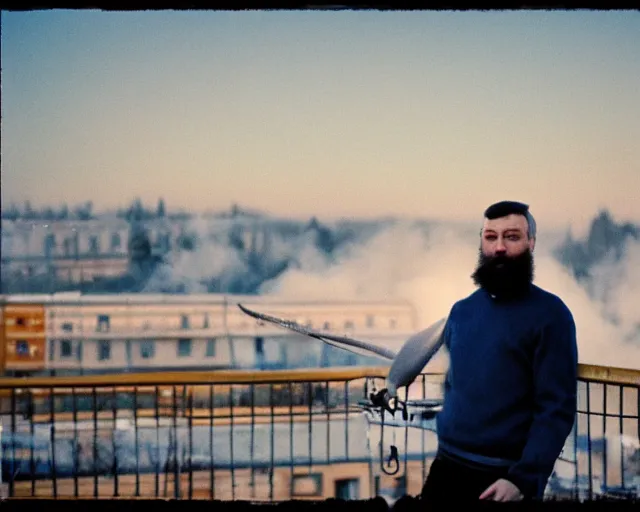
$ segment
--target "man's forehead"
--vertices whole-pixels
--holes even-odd
[[[512,214],[507,216],[494,219],[484,219],[483,231],[493,230],[491,231],[502,232],[509,230],[520,230],[518,231],[526,232],[528,228],[526,218],[521,215]]]

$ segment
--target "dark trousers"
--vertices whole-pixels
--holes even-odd
[[[506,476],[508,468],[496,468],[472,467],[445,457],[438,455],[432,464],[421,493],[421,500],[428,504],[444,504],[477,502],[481,494],[497,480]]]

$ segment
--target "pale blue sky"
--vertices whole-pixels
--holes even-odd
[[[2,201],[58,204],[93,199],[98,209],[125,204],[136,196],[154,204],[163,195],[169,206],[219,210],[235,202],[281,215],[322,217],[387,215],[474,219],[492,201],[511,197],[529,202],[543,227],[582,223],[606,206],[619,218],[640,221],[640,13],[631,11],[397,12],[326,11],[268,12],[108,12],[104,11],[2,12]]]

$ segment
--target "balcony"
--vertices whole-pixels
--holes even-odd
[[[2,424],[2,495],[9,498],[169,498],[264,501],[321,500],[335,497],[362,500],[381,495],[391,503],[403,495],[418,495],[437,449],[433,415],[409,415],[408,424],[387,415],[382,425],[362,405],[371,392],[382,387],[388,368],[359,368],[314,370],[183,372],[84,376],[69,378],[9,378],[0,380],[0,412]],[[636,497],[640,495],[640,453],[638,412],[640,372],[602,367],[580,366],[579,410],[574,427],[547,487],[548,498],[580,500],[598,497]],[[411,400],[429,400],[439,404],[442,374],[422,374],[404,394]],[[392,456],[391,445],[397,447],[397,459]]]

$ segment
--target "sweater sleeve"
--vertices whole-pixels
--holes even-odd
[[[569,310],[564,306],[553,320],[542,328],[533,357],[534,401],[535,411],[527,442],[519,461],[511,467],[507,478],[518,487],[525,496],[541,497],[548,479],[569,435],[574,424],[577,406],[577,380],[578,360],[575,323]]]

